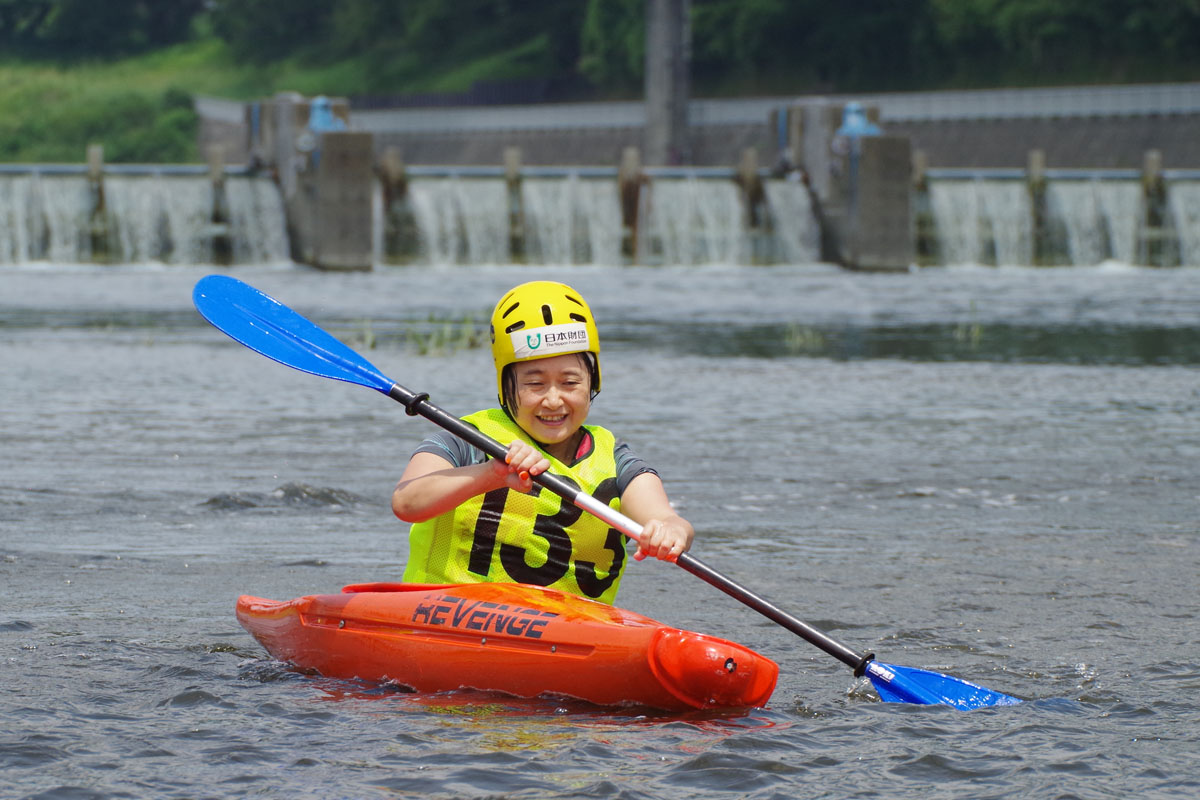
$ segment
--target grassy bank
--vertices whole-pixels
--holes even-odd
[[[113,162],[193,162],[201,160],[196,147],[197,120],[190,103],[193,95],[208,95],[247,100],[264,97],[286,88],[307,94],[340,93],[356,83],[363,66],[351,61],[324,68],[308,68],[287,60],[260,67],[236,64],[221,41],[209,37],[133,58],[111,62],[83,62],[71,64],[0,61],[0,162],[37,163],[75,163],[85,161],[87,144],[104,144],[106,160]]]
[[[195,94],[245,100],[267,97],[285,89],[307,94],[355,94],[356,88],[370,84],[367,73],[378,68],[367,57],[312,67],[299,57],[258,65],[237,63],[222,40],[201,35],[193,41],[132,58],[108,62],[48,63],[0,59],[0,163],[83,163],[89,143],[102,143],[109,162],[181,163],[202,161],[196,145],[197,119],[190,102]],[[477,79],[503,73],[507,63],[523,58],[522,51],[483,54],[476,62],[454,64],[440,72],[427,72],[403,88],[413,91],[457,91],[466,89]]]

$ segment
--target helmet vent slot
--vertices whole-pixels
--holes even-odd
[[[517,309],[520,304],[519,302],[514,303],[505,310],[501,316],[506,317],[510,315],[513,311]]]
[[[587,320],[583,315],[575,313],[569,314],[569,318],[574,321],[586,324]]]
[[[525,327],[525,322],[519,320],[505,328],[505,333],[511,333],[517,330],[519,330]]]
[[[551,306],[545,303],[541,308],[542,315],[546,325],[550,325],[553,324],[553,318]]]

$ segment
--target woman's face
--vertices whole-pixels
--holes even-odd
[[[516,389],[515,421],[536,441],[542,443],[551,454],[567,463],[572,460],[570,451],[573,436],[585,422],[590,408],[590,375],[581,354],[574,353],[517,363],[513,366]]]

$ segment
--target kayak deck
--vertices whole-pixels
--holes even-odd
[[[274,658],[334,678],[393,682],[421,693],[469,689],[501,692],[520,697],[562,696],[602,705],[641,705],[668,710],[747,708],[765,705],[774,689],[779,669],[774,662],[741,645],[719,638],[667,626],[645,616],[566,593],[522,584],[484,583],[445,586],[387,583],[347,585],[340,594],[312,595],[281,602],[244,595],[237,600],[237,619]]]

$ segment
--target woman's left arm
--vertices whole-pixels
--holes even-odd
[[[689,522],[674,511],[659,477],[651,472],[645,472],[632,479],[621,496],[622,512],[643,526],[638,552],[633,556],[637,561],[649,556],[668,561],[674,561],[681,553],[690,549],[694,536],[694,529]]]

